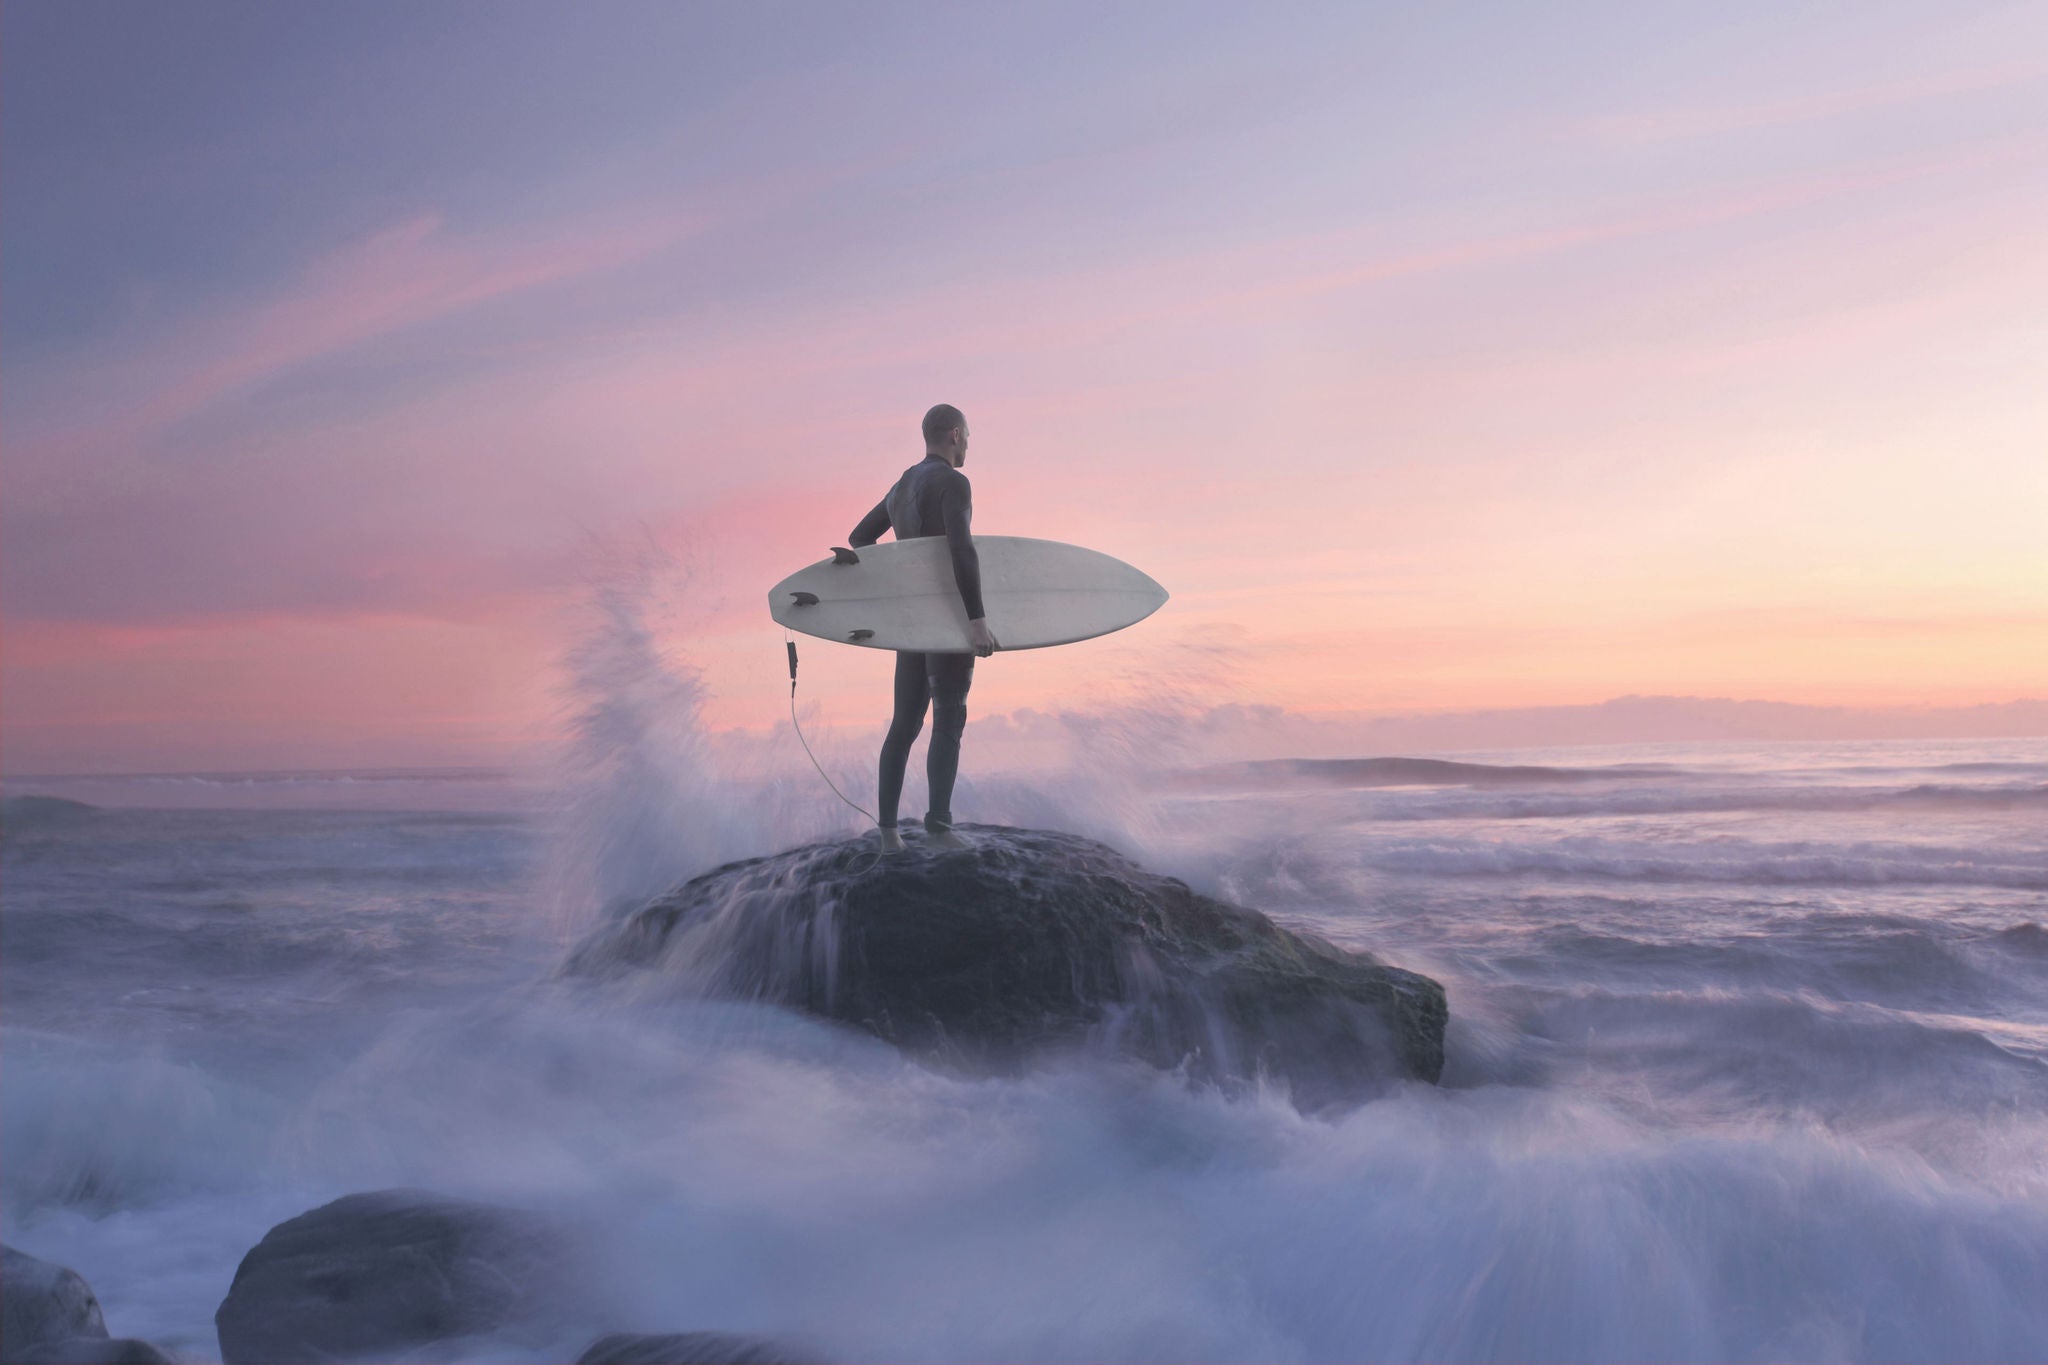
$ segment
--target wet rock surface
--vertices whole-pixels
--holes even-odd
[[[563,1230],[538,1215],[418,1190],[387,1190],[350,1195],[278,1224],[245,1257],[215,1318],[224,1365],[272,1365],[282,1361],[343,1360],[389,1355],[456,1338],[502,1332],[564,1300],[572,1257]]]
[[[772,1002],[860,1028],[927,1060],[978,1072],[1008,1072],[1053,1049],[1100,1046],[1227,1087],[1263,1078],[1285,1084],[1299,1106],[1315,1109],[1367,1099],[1395,1079],[1437,1080],[1443,1064],[1444,992],[1436,981],[1279,927],[1262,914],[1196,893],[1180,881],[1148,872],[1105,845],[1064,833],[968,824],[966,850],[930,850],[916,826],[906,826],[907,853],[881,857],[872,836],[812,845],[715,869],[604,927],[576,948],[564,973],[599,976],[655,968],[706,994]]]

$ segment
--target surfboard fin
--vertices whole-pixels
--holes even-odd
[[[850,633],[848,637],[849,641],[854,642],[864,641],[873,637],[874,631],[870,629],[857,629]]]
[[[844,547],[832,547],[831,553],[835,564],[840,565],[854,565],[860,562],[857,554],[851,549]]]
[[[792,591],[790,595],[794,600],[796,606],[808,606],[817,605],[820,600],[816,594],[805,591]]]

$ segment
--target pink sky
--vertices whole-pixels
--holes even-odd
[[[1018,18],[779,42],[738,17],[696,34],[677,13],[622,9],[566,50],[539,10],[497,35],[503,71],[437,82],[435,41],[381,10],[352,63],[328,63],[330,33],[265,20],[277,65],[123,105],[124,44],[201,41],[42,18],[5,44],[10,79],[34,61],[77,78],[13,91],[5,120],[5,440],[0,757],[9,772],[495,763],[544,741],[562,710],[560,662],[607,547],[653,544],[688,570],[665,642],[704,675],[713,725],[771,728],[787,700],[766,586],[836,542],[918,452],[917,417],[936,400],[970,413],[977,530],[1079,541],[1134,562],[1173,590],[1167,610],[1122,636],[983,664],[975,713],[1064,709],[1151,685],[1322,716],[1578,705],[1630,693],[1751,697],[1839,706],[1958,706],[2048,696],[2048,71],[2012,54],[2048,51],[2040,10],[1903,15],[1838,27],[1761,8],[1740,64],[1726,23],[1620,26],[1606,62],[1533,25],[1486,36],[1326,14],[1290,32],[1196,10],[1173,37],[1107,29],[1076,50]],[[819,645],[806,652],[805,691],[824,725],[879,725],[888,659]],[[543,63],[561,118],[532,126],[520,62]],[[97,122],[64,124],[65,101],[96,101]]]

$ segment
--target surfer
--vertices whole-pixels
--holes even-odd
[[[927,453],[921,462],[905,471],[884,499],[857,524],[848,540],[853,549],[874,545],[884,531],[893,528],[899,540],[943,535],[947,539],[955,581],[968,617],[973,654],[897,652],[893,717],[880,754],[878,799],[881,848],[886,853],[904,849],[898,826],[898,810],[909,752],[923,725],[928,705],[934,721],[926,759],[930,804],[925,820],[928,844],[938,848],[963,848],[966,842],[952,829],[951,805],[975,657],[990,656],[1000,645],[985,619],[978,556],[970,533],[971,488],[961,471],[970,437],[965,416],[949,403],[930,408],[921,425]]]

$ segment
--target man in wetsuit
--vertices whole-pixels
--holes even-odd
[[[879,822],[882,851],[893,852],[904,848],[898,828],[898,810],[909,750],[922,728],[928,704],[934,721],[927,759],[930,806],[925,822],[928,843],[939,848],[962,848],[966,843],[953,831],[950,807],[975,656],[986,657],[1000,646],[985,620],[977,553],[970,534],[971,496],[969,481],[959,470],[966,457],[969,433],[965,418],[955,406],[940,403],[925,415],[922,426],[926,452],[923,461],[904,472],[889,493],[852,531],[848,543],[855,549],[875,544],[882,532],[893,527],[899,540],[945,535],[955,578],[968,618],[973,654],[897,652],[893,718],[880,754]]]

